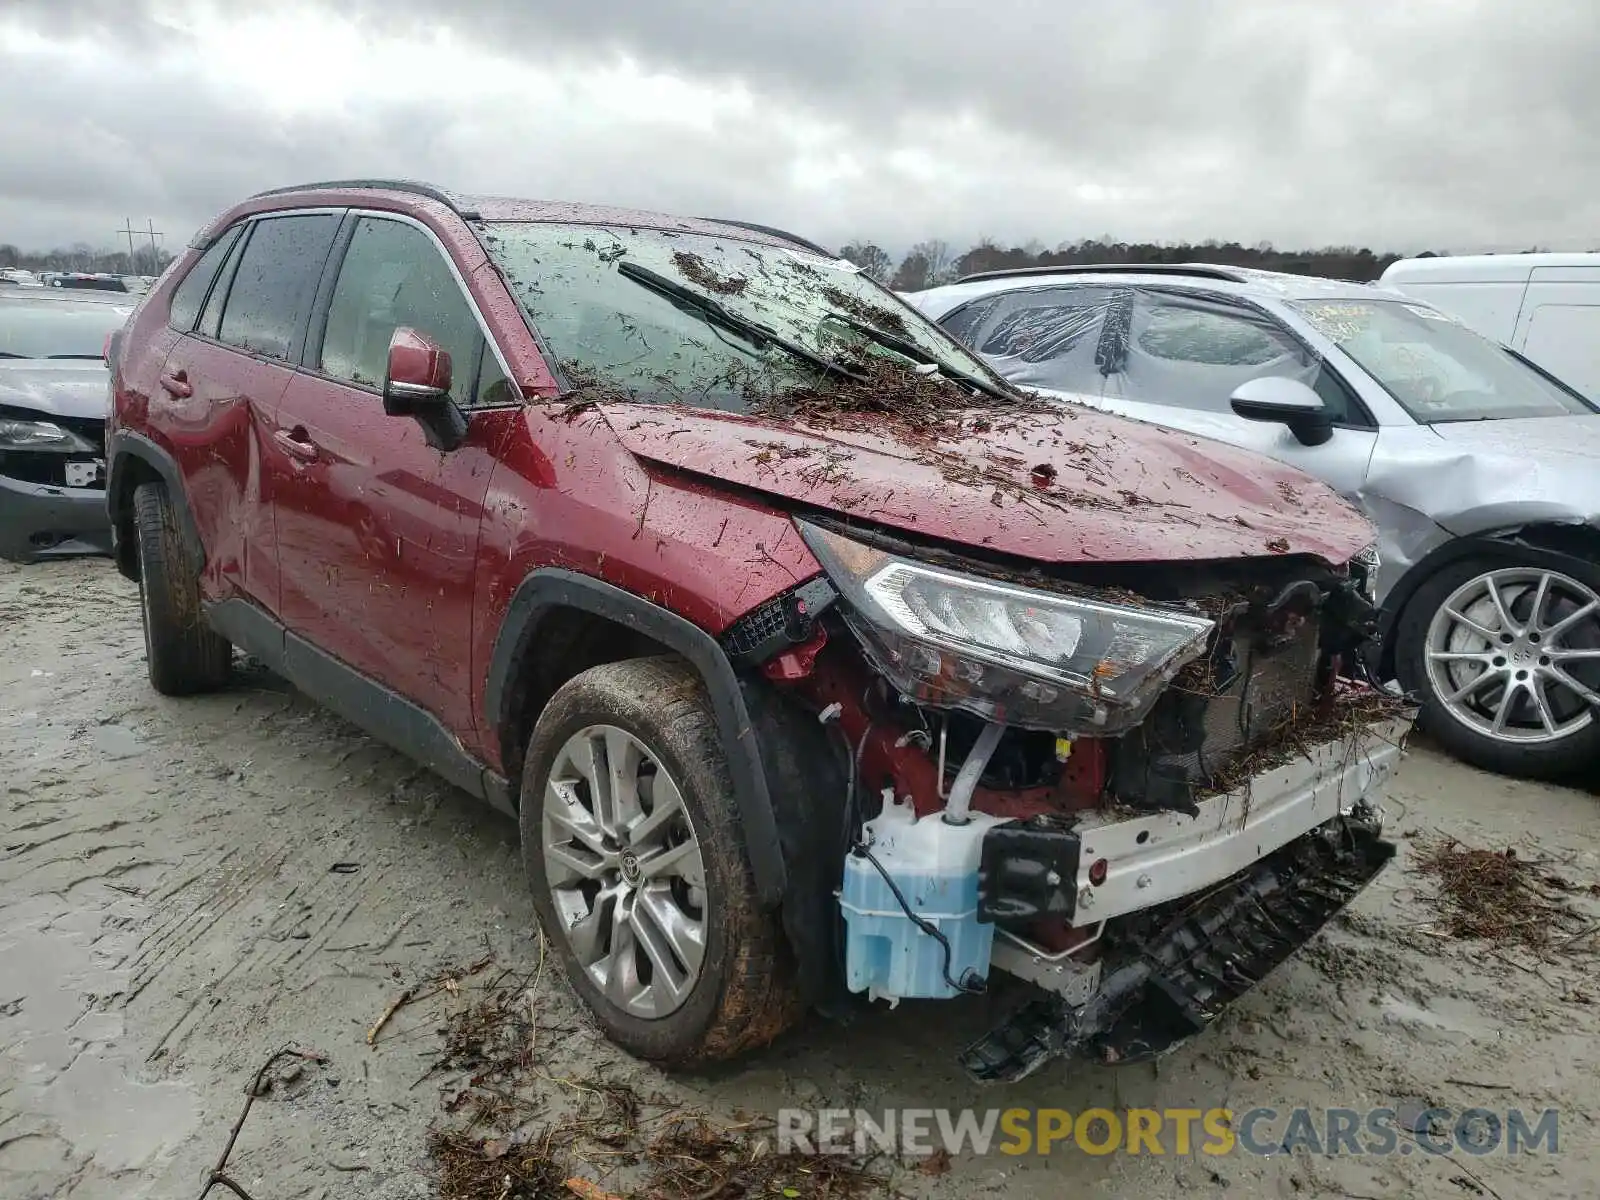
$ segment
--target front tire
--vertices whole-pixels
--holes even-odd
[[[802,1015],[794,975],[776,914],[759,905],[721,741],[701,678],[687,663],[673,657],[607,663],[579,674],[558,690],[540,716],[527,749],[520,805],[522,852],[539,918],[571,982],[614,1042],[640,1057],[678,1066],[729,1058],[775,1038]]]
[[[163,695],[176,696],[213,691],[226,684],[231,668],[231,644],[207,626],[201,608],[198,577],[200,564],[191,562],[165,483],[151,482],[139,485],[133,499],[142,619],[150,684]]]
[[[1476,766],[1517,777],[1562,779],[1600,760],[1600,570],[1575,560],[1560,570],[1509,557],[1473,558],[1447,565],[1423,583],[1408,603],[1396,628],[1396,656],[1402,683],[1423,700],[1421,726],[1456,756]]]

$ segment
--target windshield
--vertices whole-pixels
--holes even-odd
[[[101,358],[108,334],[121,327],[132,310],[132,304],[7,297],[0,300],[0,358]]]
[[[1390,393],[1414,419],[1425,424],[1475,420],[1584,414],[1595,411],[1574,393],[1557,384],[1514,355],[1446,315],[1424,305],[1397,300],[1338,300],[1295,301],[1294,307]]]
[[[845,261],[738,239],[659,230],[495,221],[486,226],[485,243],[569,381],[646,400],[745,411],[754,395],[828,374],[826,364],[850,365],[865,353],[888,354],[935,363],[942,371],[988,387],[1006,387],[979,359]]]

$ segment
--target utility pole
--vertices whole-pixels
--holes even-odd
[[[163,232],[154,230],[152,220],[147,219],[147,226],[151,247],[151,274],[158,274],[160,266],[157,242],[157,237],[165,237]]]
[[[133,238],[135,233],[131,224],[131,218],[125,218],[125,227],[116,232],[126,234],[128,241],[129,260],[130,272],[133,270],[135,259]]]

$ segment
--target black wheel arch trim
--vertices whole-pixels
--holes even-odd
[[[129,460],[138,460],[154,470],[167,486],[169,498],[174,508],[186,549],[195,564],[204,565],[205,551],[188,500],[180,467],[168,451],[147,436],[125,429],[120,429],[112,435],[108,449],[106,503],[112,534],[113,558],[119,572],[131,579],[137,576],[130,549],[121,545],[118,520],[120,504],[131,505],[133,486],[128,483],[126,474]]]
[[[542,618],[563,607],[592,613],[642,633],[690,661],[705,683],[728,761],[749,857],[761,903],[774,906],[782,898],[788,878],[772,800],[760,748],[738,677],[721,645],[708,633],[681,616],[634,593],[577,572],[559,568],[538,568],[525,577],[512,597],[494,644],[485,686],[485,712],[503,743],[510,727],[513,684],[533,647]]]

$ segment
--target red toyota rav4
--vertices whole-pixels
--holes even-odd
[[[1250,454],[1096,412],[1039,405],[846,262],[791,234],[741,223],[446,193],[420,184],[365,181],[308,185],[252,197],[215,220],[153,289],[114,346],[108,496],[118,569],[140,583],[150,679],[166,695],[223,687],[234,647],[517,820],[538,914],[576,988],[617,1043],[677,1064],[728,1056],[772,1038],[810,1007],[843,1016],[862,1003],[975,992],[1002,971],[1018,980],[1007,1020],[964,1052],[978,1078],[1015,1078],[1066,1052],[1126,1062],[1187,1038],[1318,930],[1391,856],[1373,799],[1397,759],[1410,714],[1385,693],[1348,679],[1371,632],[1369,526],[1318,482]]]

